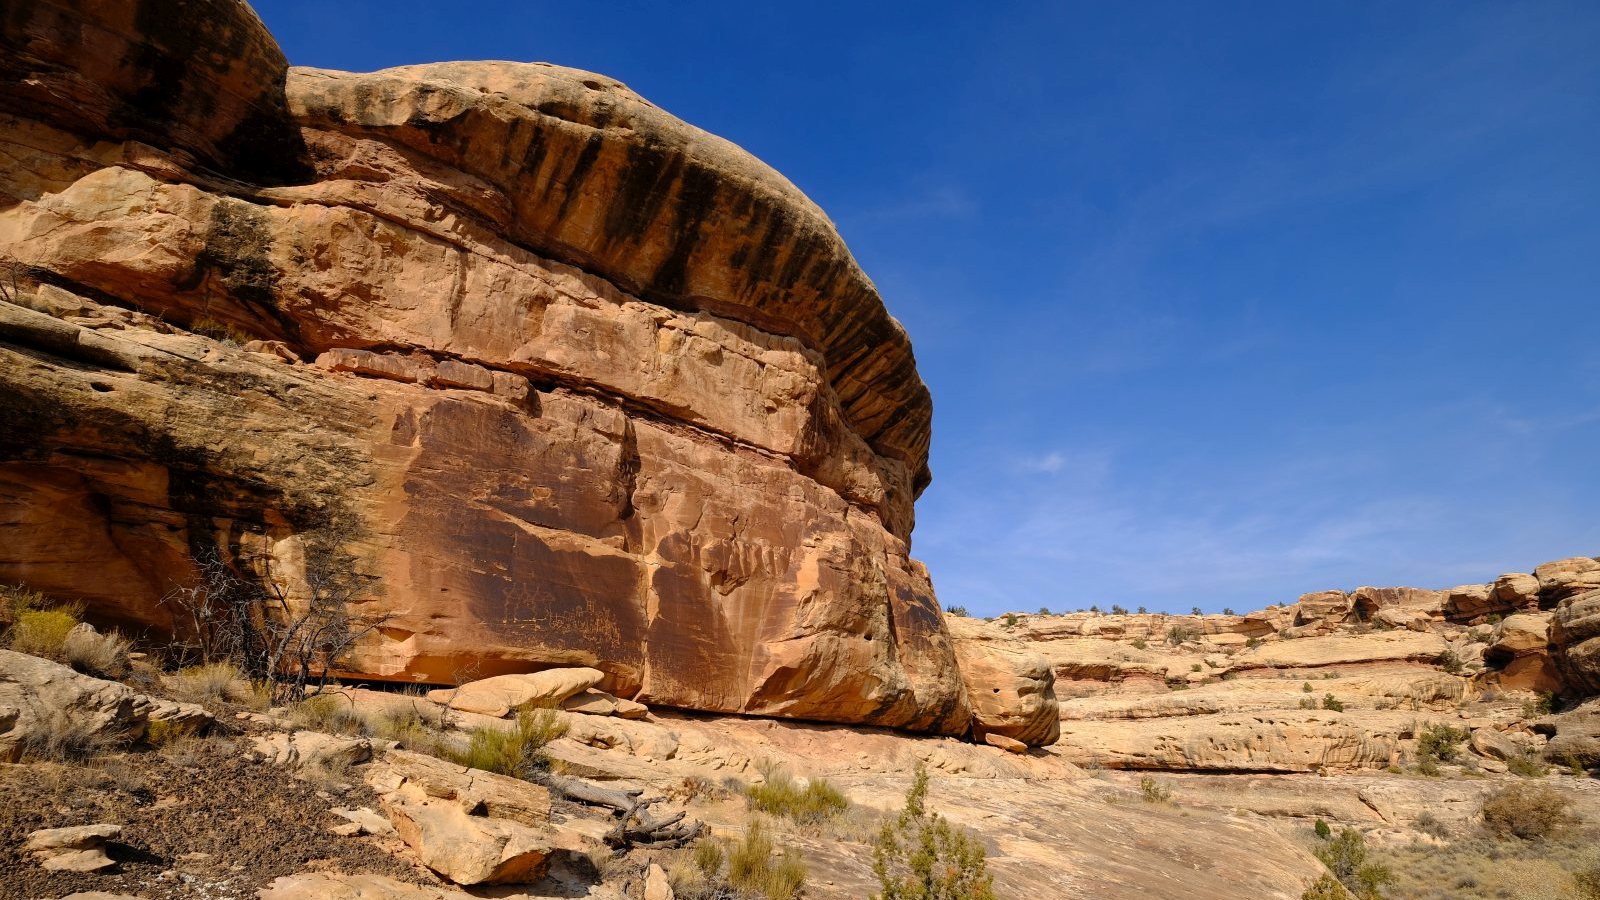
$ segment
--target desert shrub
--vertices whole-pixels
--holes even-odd
[[[451,756],[457,764],[531,781],[550,768],[551,761],[545,746],[565,734],[568,726],[550,709],[524,710],[520,710],[511,729],[484,727],[473,730],[466,750],[452,751]]]
[[[1196,640],[1198,637],[1198,632],[1194,629],[1176,625],[1172,625],[1168,630],[1166,637],[1167,643],[1171,645],[1180,645],[1188,641]]]
[[[1111,613],[1114,615],[1127,615],[1128,611],[1126,608],[1118,604],[1113,604],[1111,608]]]
[[[1572,874],[1574,894],[1581,900],[1600,900],[1600,857],[1591,857],[1580,864],[1579,868]]]
[[[1141,795],[1146,802],[1159,803],[1169,802],[1171,798],[1171,789],[1156,781],[1152,776],[1147,775],[1140,778],[1139,788]]]
[[[80,608],[72,606],[60,606],[46,609],[30,608],[19,610],[7,636],[7,646],[12,650],[37,656],[59,660],[64,657],[64,646],[69,634],[79,623]]]
[[[1247,649],[1254,649],[1262,645],[1263,639],[1259,637],[1253,636],[1248,638],[1245,645]]]
[[[1523,714],[1525,718],[1536,718],[1552,714],[1554,707],[1554,698],[1552,694],[1547,692],[1538,692],[1534,698],[1523,702]]]
[[[1204,615],[1201,608],[1197,606],[1191,608],[1191,615],[1198,616]]]
[[[1425,756],[1418,759],[1415,767],[1416,773],[1429,777],[1439,777],[1442,773],[1437,761],[1435,758]]]
[[[995,900],[991,877],[987,872],[986,851],[981,842],[951,825],[939,815],[926,810],[928,779],[926,767],[919,763],[903,809],[898,816],[884,823],[874,843],[873,870],[879,882],[880,891],[872,895],[873,900]]]
[[[1352,828],[1345,828],[1335,837],[1316,846],[1313,852],[1342,887],[1361,900],[1382,900],[1381,887],[1395,880],[1390,868],[1370,858],[1370,853],[1360,832]],[[1336,893],[1325,896],[1342,896]]]
[[[1460,745],[1470,738],[1470,734],[1465,728],[1457,728],[1441,723],[1433,723],[1424,727],[1418,737],[1417,752],[1420,759],[1429,759],[1440,762],[1451,762],[1458,756]]]
[[[1203,666],[1199,663],[1192,663],[1189,670],[1193,673],[1198,673],[1202,671]]]
[[[1548,774],[1549,768],[1538,756],[1532,753],[1526,752],[1518,756],[1507,759],[1506,762],[1508,769],[1511,773],[1524,778],[1542,778]]]
[[[761,812],[788,818],[801,823],[816,823],[844,812],[850,805],[848,798],[832,784],[821,778],[810,779],[804,788],[799,788],[787,772],[776,767],[768,766],[764,771],[764,782],[748,787],[746,795],[750,807]]]
[[[1315,821],[1313,829],[1314,833],[1319,839],[1326,840],[1330,839],[1332,835],[1331,828],[1326,821],[1319,817]]]
[[[1305,681],[1307,682],[1303,682],[1302,689],[1303,693],[1314,693],[1314,689],[1312,685],[1309,681]]]
[[[208,317],[200,317],[191,323],[188,330],[194,333],[225,343],[236,346],[241,346],[251,340],[249,336],[237,328]]]
[[[368,731],[367,723],[349,698],[335,694],[319,694],[296,703],[290,710],[290,720],[297,727],[304,730],[344,735],[362,735]]]
[[[1543,784],[1513,784],[1500,789],[1485,799],[1480,810],[1486,829],[1501,837],[1514,837],[1526,840],[1541,840],[1555,836],[1574,821],[1568,812],[1571,798]]]
[[[1450,837],[1450,831],[1448,827],[1429,812],[1424,812],[1413,821],[1413,827],[1422,832],[1436,838],[1444,839]]]
[[[1137,649],[1143,650],[1147,649],[1148,645],[1147,641],[1143,638],[1137,638],[1131,642],[1133,647]]]
[[[963,617],[968,617],[968,611],[965,606],[957,605],[952,605],[945,608],[948,615]]]
[[[1324,874],[1301,894],[1301,900],[1348,900],[1350,893],[1335,879],[1330,875]]]
[[[205,705],[239,700],[250,697],[251,688],[237,668],[228,663],[211,663],[181,669],[174,675],[170,687],[181,699]]]
[[[127,676],[130,663],[129,659],[130,641],[115,632],[101,633],[84,628],[70,631],[61,647],[61,655],[64,662],[77,671],[101,678],[120,679]]]
[[[40,592],[31,590],[22,585],[0,585],[0,630],[8,630],[14,626],[19,616],[25,612],[47,608],[50,604],[48,598]]]
[[[389,705],[363,716],[367,733],[378,739],[396,741],[402,749],[436,756],[444,755],[449,742],[443,732],[446,725],[442,711],[431,703],[423,702],[418,697],[416,703]]]
[[[1463,670],[1464,665],[1460,657],[1454,650],[1446,649],[1437,656],[1436,663],[1446,674],[1458,674]]]
[[[1339,712],[1345,711],[1345,705],[1332,694],[1328,693],[1323,698],[1321,704],[1321,709]]]
[[[1234,609],[1230,607],[1224,607],[1222,611],[1222,615],[1232,616],[1236,615]]]
[[[769,900],[792,900],[800,895],[806,876],[806,868],[798,851],[790,848],[777,855],[763,819],[757,818],[752,821],[743,838],[727,852],[727,883],[745,896],[763,897]]]

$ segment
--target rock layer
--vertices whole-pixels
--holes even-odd
[[[0,253],[20,263],[21,305],[0,304],[0,415],[17,426],[0,436],[0,578],[85,602],[101,620],[157,630],[174,628],[169,592],[198,582],[196,559],[217,559],[245,578],[271,580],[301,604],[331,576],[345,580],[355,614],[380,623],[348,663],[365,676],[443,684],[564,665],[598,667],[607,692],[660,705],[962,732],[970,727],[967,694],[925,570],[908,556],[914,497],[926,483],[930,404],[905,337],[825,217],[797,188],[738,148],[672,118],[611,79],[540,64],[448,64],[364,74],[291,69],[244,3],[208,0],[181,35],[153,25],[156,4],[38,4],[4,24],[6,89],[0,99]]]

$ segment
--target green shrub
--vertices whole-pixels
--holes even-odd
[[[368,731],[366,720],[357,712],[351,699],[340,694],[319,694],[307,698],[295,704],[290,711],[290,718],[294,725],[304,730],[343,735],[365,735]]]
[[[1554,696],[1547,692],[1538,692],[1534,698],[1523,703],[1523,714],[1525,718],[1536,718],[1552,714],[1554,707]]]
[[[1326,840],[1331,839],[1331,828],[1326,821],[1319,817],[1315,820],[1314,829],[1314,833],[1319,839]]]
[[[1446,674],[1459,674],[1465,666],[1457,653],[1447,648],[1437,656],[1436,662]]]
[[[64,648],[68,635],[79,623],[80,609],[65,606],[48,609],[23,609],[18,612],[9,632],[7,642],[10,650],[60,661],[64,656]]]
[[[1350,896],[1349,892],[1335,879],[1331,875],[1323,874],[1301,895],[1301,900],[1349,900]]]
[[[928,779],[926,767],[919,762],[903,809],[897,817],[884,823],[874,843],[873,870],[879,882],[880,891],[872,895],[873,900],[995,900],[991,876],[987,873],[986,852],[983,844],[962,830],[953,827],[939,815],[926,810]]]
[[[1531,753],[1526,753],[1506,760],[1507,767],[1511,773],[1524,778],[1542,778],[1548,774],[1549,768],[1539,757]]]
[[[1394,875],[1385,865],[1369,859],[1369,851],[1360,832],[1352,828],[1345,828],[1336,837],[1315,847],[1314,853],[1340,885],[1361,900],[1382,900],[1381,887],[1394,880]]]
[[[1302,686],[1302,691],[1305,693],[1314,693],[1314,689],[1312,685],[1309,681],[1305,681]]]
[[[546,745],[565,734],[568,726],[550,709],[524,710],[520,710],[511,728],[481,727],[473,731],[466,749],[451,754],[454,761],[461,765],[531,781],[550,768],[551,760],[545,749]]]
[[[770,900],[792,900],[800,895],[806,876],[806,868],[798,852],[791,847],[775,858],[773,844],[767,833],[764,820],[757,818],[752,821],[743,838],[727,854],[727,881],[732,887],[748,896],[764,897]]]
[[[1463,728],[1457,728],[1441,723],[1433,723],[1424,727],[1418,737],[1417,752],[1420,759],[1442,762],[1450,762],[1457,758],[1460,745],[1470,738],[1470,732]]]
[[[968,617],[968,611],[965,606],[957,605],[952,605],[945,608],[948,615],[963,617]]]
[[[1321,704],[1322,709],[1339,712],[1343,712],[1345,708],[1344,704],[1340,701],[1332,694],[1328,693],[1323,698]]]
[[[1176,646],[1198,638],[1198,633],[1195,629],[1174,625],[1169,628],[1166,636],[1166,640],[1168,644]]]
[[[1260,637],[1253,636],[1248,638],[1245,644],[1246,649],[1254,649],[1262,645],[1263,639]]]
[[[1556,835],[1573,822],[1567,808],[1572,802],[1569,797],[1543,784],[1512,784],[1498,790],[1485,799],[1480,809],[1486,829],[1501,837],[1515,837],[1525,840],[1542,840]]]
[[[1147,641],[1143,638],[1137,638],[1131,642],[1133,647],[1137,649],[1143,650],[1147,649],[1148,645]]]
[[[816,823],[840,814],[849,808],[850,802],[846,796],[829,782],[821,778],[811,779],[803,789],[798,787],[788,773],[775,767],[769,767],[763,782],[749,787],[746,793],[749,805],[753,809],[773,815],[785,817],[801,823]]]
[[[1419,758],[1415,768],[1417,773],[1429,777],[1437,777],[1441,775],[1441,771],[1435,758],[1426,756]]]

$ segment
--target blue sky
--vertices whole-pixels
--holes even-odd
[[[1401,584],[1437,587],[1486,579],[1564,555],[1600,555],[1600,6],[1591,2],[993,4],[386,2],[257,2],[292,63],[358,70],[446,59],[544,60],[611,74],[683,119],[734,140],[782,171],[826,209],[911,335],[936,404],[932,485],[919,503],[914,552],[930,565],[941,600],[980,613],[1117,604],[1175,610],[1261,607],[1315,589]]]

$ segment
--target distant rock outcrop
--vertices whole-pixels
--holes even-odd
[[[908,556],[914,498],[926,484],[931,405],[906,337],[821,211],[785,179],[732,144],[676,120],[612,79],[544,64],[458,63],[357,74],[292,68],[244,2],[202,0],[178,19],[158,3],[23,3],[3,18],[0,112],[0,255],[16,262],[17,304],[0,303],[0,580],[87,602],[94,617],[135,628],[173,629],[168,591],[201,580],[195,560],[217,561],[242,578],[268,579],[301,604],[329,577],[357,587],[355,613],[381,621],[351,660],[366,677],[441,684],[558,666],[594,666],[610,694],[667,706],[967,733],[973,717],[926,570]]]

